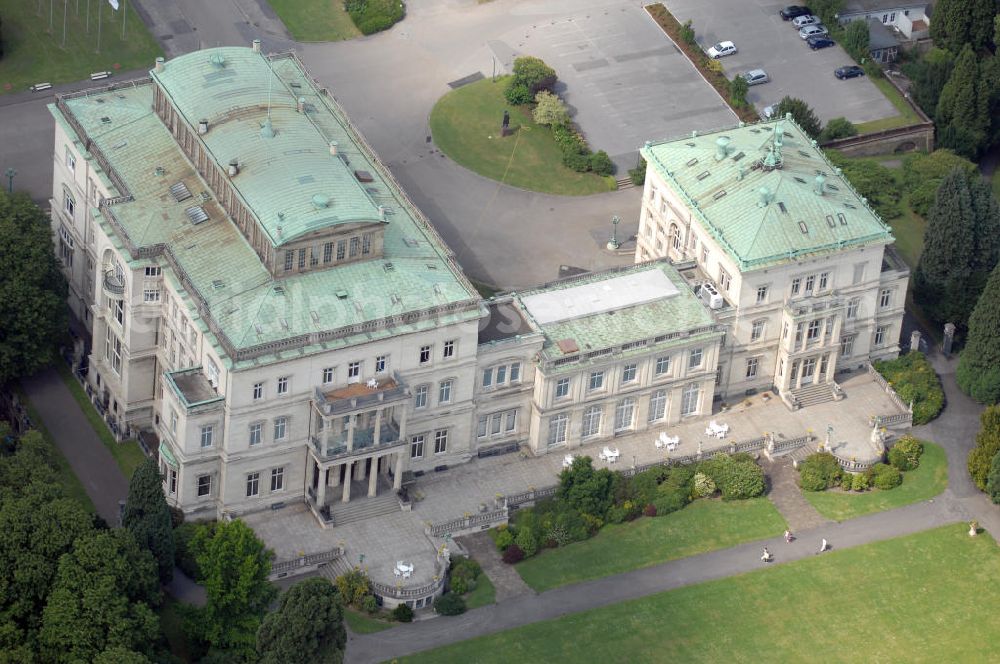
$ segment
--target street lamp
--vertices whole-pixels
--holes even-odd
[[[8,187],[9,193],[13,193],[13,180],[17,172],[14,168],[9,167],[5,170],[4,174],[8,179]]]
[[[617,239],[617,226],[621,221],[620,216],[616,215],[612,217],[611,222],[613,226],[613,230],[612,235],[607,244],[607,249],[613,251],[618,250],[621,246]]]

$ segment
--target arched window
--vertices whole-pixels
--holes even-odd
[[[681,239],[679,227],[675,224],[671,223],[669,230],[670,245],[676,250],[679,251],[681,247]]]
[[[72,219],[74,218],[75,206],[75,199],[67,186],[63,186],[63,208],[65,213]]]

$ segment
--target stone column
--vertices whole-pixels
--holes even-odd
[[[329,469],[334,471],[333,475],[334,475],[331,485],[335,487],[340,485],[341,467],[343,467],[339,464],[334,466]]]
[[[354,462],[354,480],[360,481],[364,480],[366,476],[365,472],[366,466],[365,459],[360,459]]]
[[[406,404],[400,407],[399,434],[399,439],[406,442],[406,430],[407,408]]]
[[[953,323],[946,323],[944,327],[944,338],[942,347],[942,351],[945,356],[951,355],[951,353],[956,327]]]
[[[377,492],[377,484],[378,478],[377,465],[379,461],[379,457],[372,457],[372,468],[369,476],[368,497],[375,497]],[[377,429],[377,422],[376,424],[376,431]]]
[[[352,414],[348,416],[348,425],[347,448],[348,453],[353,450],[353,442],[355,428],[355,424],[356,416]]]
[[[342,502],[346,503],[350,501],[351,485],[351,474],[352,466],[356,463],[353,461],[349,461],[344,464],[346,469],[342,497]]]
[[[391,455],[387,455],[380,458],[381,468],[381,472],[384,476],[388,477],[391,459]]]
[[[325,505],[326,497],[326,491],[328,480],[328,470],[321,467],[320,469],[319,484],[317,491],[317,505],[321,508]]]
[[[793,373],[795,373],[795,387],[792,389],[797,389],[801,387],[802,369],[802,360],[795,360],[792,364],[793,369]]]
[[[396,491],[401,488],[404,460],[404,456],[403,452],[396,452],[393,487]]]
[[[382,408],[377,408],[375,414],[375,418],[373,436],[373,446],[377,446],[380,442],[381,420],[382,412]]]
[[[321,415],[320,420],[323,426],[323,430],[322,441],[324,450],[324,454],[329,445],[330,432],[332,428],[332,422],[326,418]]]
[[[920,330],[913,330],[911,333],[910,344],[910,348],[911,352],[915,352],[919,351],[921,336]]]

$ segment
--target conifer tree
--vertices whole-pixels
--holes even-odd
[[[934,8],[934,16],[930,26],[930,34],[936,46],[945,48],[958,54],[967,43],[975,50],[981,50],[989,44],[994,32],[994,17],[996,13],[995,0],[938,0]]]
[[[935,121],[939,129],[939,142],[941,147],[947,147],[964,156],[974,159],[987,145],[987,139],[990,126],[988,111],[988,92],[981,83],[979,59],[971,46],[967,45],[961,51],[951,75],[941,91],[935,114]]]
[[[978,401],[993,404],[1000,402],[1000,268],[995,268],[988,281],[970,318],[967,344],[961,355],[956,374],[958,385],[966,393]]]
[[[161,583],[167,583],[172,579],[174,564],[174,545],[171,516],[163,493],[161,476],[154,460],[148,457],[134,472],[129,485],[129,491],[122,519],[122,525],[131,532],[140,546],[150,551],[157,563],[158,573]]]

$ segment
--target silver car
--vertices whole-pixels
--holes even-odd
[[[799,30],[799,34],[801,39],[805,40],[812,36],[827,35],[829,33],[826,27],[822,25],[809,25]]]
[[[793,27],[800,29],[807,26],[821,24],[821,19],[814,15],[805,15],[794,18],[792,21]]]
[[[749,87],[750,86],[766,83],[770,81],[768,74],[763,69],[755,69],[746,72],[741,75],[746,81]]]

